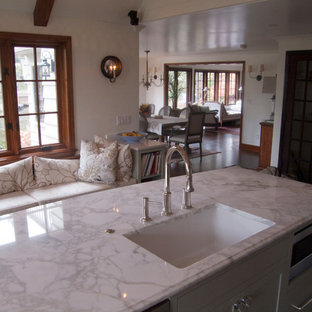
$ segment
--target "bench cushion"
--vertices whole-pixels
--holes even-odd
[[[0,200],[0,215],[1,215],[14,212],[20,210],[35,206],[37,202],[34,198],[22,191],[16,191],[10,193],[1,195]]]
[[[47,186],[34,189],[29,189],[25,191],[27,194],[36,200],[38,204],[44,204],[72,197],[78,195],[90,193],[103,190],[109,189],[115,187],[114,185],[111,185],[99,183],[92,183],[77,181],[78,182],[73,182]]]

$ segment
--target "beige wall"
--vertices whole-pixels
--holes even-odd
[[[138,104],[139,100],[138,85],[138,33],[130,26],[122,26],[87,20],[54,19],[52,14],[49,22],[48,27],[34,27],[32,14],[20,14],[16,12],[6,12],[0,11],[0,31],[22,32],[72,36],[74,97],[76,140],[76,147],[80,148],[80,139],[92,139],[94,134],[103,134],[117,132],[130,129],[136,130],[138,126]],[[101,60],[108,55],[116,55],[122,62],[123,70],[115,83],[110,83],[108,79],[103,76],[100,70]],[[117,115],[130,116],[131,124],[120,126],[115,125]]]

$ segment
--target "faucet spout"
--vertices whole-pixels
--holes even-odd
[[[169,148],[166,155],[165,162],[165,181],[164,192],[163,209],[161,214],[166,216],[172,214],[171,206],[171,202],[170,179],[170,166],[171,160],[173,153],[177,151],[181,156],[184,161],[186,170],[186,184],[183,197],[186,202],[181,206],[184,208],[191,208],[190,199],[190,193],[194,191],[193,183],[192,178],[192,169],[190,161],[188,156],[184,149],[179,146],[174,146]]]

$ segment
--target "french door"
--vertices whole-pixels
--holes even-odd
[[[312,183],[312,51],[292,51],[286,53],[286,73],[285,88],[283,108],[283,114],[279,163],[279,169],[281,173],[303,182]]]

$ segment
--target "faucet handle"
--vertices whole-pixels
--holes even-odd
[[[191,191],[187,191],[186,189],[183,189],[183,197],[182,202],[181,209],[190,209],[192,208],[191,201]]]
[[[163,208],[161,212],[161,216],[168,216],[172,215],[171,202],[171,192],[165,191],[163,195]]]

